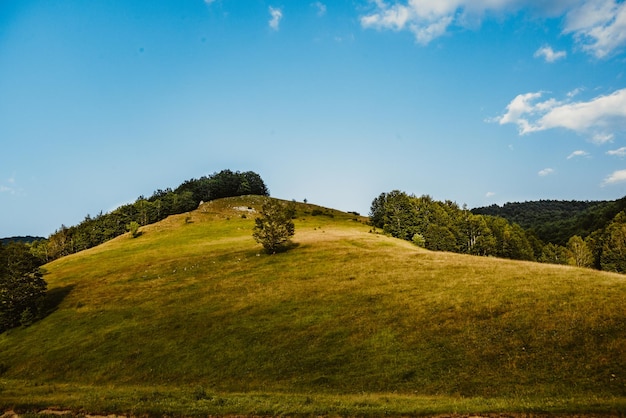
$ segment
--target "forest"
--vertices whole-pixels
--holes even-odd
[[[570,237],[577,235],[584,238],[590,235],[595,231],[605,228],[615,217],[620,212],[626,210],[626,197],[613,201],[571,201],[545,200],[507,203],[502,206],[496,205],[472,209],[472,213],[485,215],[500,216],[513,223],[517,223],[525,229],[534,232],[544,243],[552,243],[565,246]]]
[[[626,198],[613,202],[569,202],[549,201],[531,202],[527,204],[508,204],[503,208],[496,206],[471,210],[450,201],[439,202],[426,195],[419,197],[396,190],[388,193],[383,193],[372,202],[370,216],[372,225],[395,237],[411,241],[428,249],[558,264],[564,264],[622,273],[626,272]]]

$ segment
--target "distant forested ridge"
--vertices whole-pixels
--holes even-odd
[[[0,238],[0,244],[8,244],[13,242],[22,243],[31,243],[35,241],[45,239],[44,237],[24,236],[14,236],[12,237]]]
[[[156,191],[149,197],[140,196],[134,203],[123,205],[108,213],[100,213],[94,217],[87,215],[79,225],[68,227],[63,225],[46,239],[36,241],[31,244],[31,251],[45,262],[96,246],[128,231],[132,222],[141,226],[157,222],[171,215],[183,213],[196,209],[200,203],[226,197],[231,197],[251,194],[267,196],[269,191],[261,177],[252,171],[243,172],[224,170],[218,173],[186,181],[173,190],[169,188]]]
[[[370,217],[372,225],[395,237],[404,239],[429,249],[464,253],[476,255],[528,260],[557,264],[564,264],[622,273],[626,273],[626,198],[614,201],[591,202],[565,201],[544,201],[520,203],[508,203],[501,207],[495,205],[470,211],[450,201],[438,202],[427,196],[416,197],[396,190],[389,193],[383,193],[372,202]]]
[[[626,197],[613,201],[575,201],[547,200],[507,203],[502,206],[494,205],[472,209],[473,214],[498,216],[520,225],[526,230],[531,231],[541,240],[546,243],[551,243],[564,246],[572,236],[578,235],[584,238],[589,236],[595,231],[606,228],[616,215],[626,209]]]

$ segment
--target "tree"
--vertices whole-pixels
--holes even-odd
[[[575,235],[568,240],[567,247],[570,253],[569,264],[579,267],[588,267],[592,266],[593,262],[593,255],[586,242],[579,236]]]
[[[626,273],[626,212],[620,212],[609,225],[606,229],[602,247],[601,260],[601,264],[602,270],[617,272],[622,273]]]
[[[127,228],[132,238],[136,238],[141,234],[139,231],[139,227],[140,227],[139,223],[135,221],[131,221],[128,225]]]
[[[568,250],[564,247],[553,243],[547,243],[543,248],[539,261],[543,263],[558,264],[568,264],[569,254]]]
[[[48,285],[43,278],[43,274],[39,267],[41,263],[39,259],[32,254],[27,245],[19,243],[12,243],[5,246],[0,244],[0,332],[21,325],[28,325],[39,316]]]
[[[435,251],[443,251],[458,252],[458,249],[456,245],[456,238],[450,229],[446,226],[435,224],[431,224],[426,228],[425,241],[425,245],[427,249]]]
[[[254,239],[263,246],[268,253],[273,254],[280,250],[288,242],[295,232],[295,227],[292,219],[295,213],[295,208],[292,206],[288,206],[273,199],[268,199],[263,204],[260,213],[261,216],[255,219],[255,226],[253,232]]]

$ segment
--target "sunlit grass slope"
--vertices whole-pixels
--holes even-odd
[[[142,228],[140,237],[121,236],[99,247],[58,260],[46,266],[53,312],[32,326],[0,334],[0,406],[9,406],[30,388],[59,385],[95,388],[134,388],[135,394],[153,388],[196,388],[195,400],[214,399],[208,393],[270,393],[288,395],[346,396],[367,393],[395,393],[399,396],[427,396],[511,399],[514,406],[526,399],[568,399],[582,409],[626,395],[626,276],[574,268],[425,251],[409,243],[373,233],[361,217],[299,203],[293,248],[283,253],[267,256],[251,236],[254,220],[253,208],[260,208],[262,198],[251,196],[210,202],[188,215],[173,216],[160,223]],[[37,405],[37,396],[23,400]],[[150,395],[136,396],[149,402]]]

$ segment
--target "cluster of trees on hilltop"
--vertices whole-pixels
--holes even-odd
[[[224,170],[218,173],[196,179],[187,180],[175,189],[156,190],[150,198],[140,196],[134,203],[123,205],[109,213],[100,213],[94,217],[87,215],[83,221],[75,226],[67,227],[63,225],[45,240],[34,241],[31,245],[31,252],[46,262],[70,254],[90,248],[125,233],[131,225],[147,225],[161,220],[171,215],[183,213],[196,209],[200,203],[221,198],[251,194],[269,196],[269,191],[261,177],[253,172],[234,172],[230,170]]]
[[[533,229],[526,229],[504,217],[467,210],[450,201],[438,202],[427,196],[418,197],[398,191],[380,194],[372,203],[370,217],[372,225],[395,237],[412,241],[419,245],[432,250],[440,250],[486,256],[490,256],[596,268],[602,270],[626,273],[626,210],[626,198],[615,202],[583,202],[579,205],[548,204],[554,225],[568,224],[571,235],[559,241],[546,241]],[[550,219],[538,211],[526,216],[519,206],[511,205],[508,214],[514,213],[517,218],[534,219],[536,226],[539,219]],[[535,209],[545,203],[527,206]],[[599,229],[589,229],[599,225]]]

